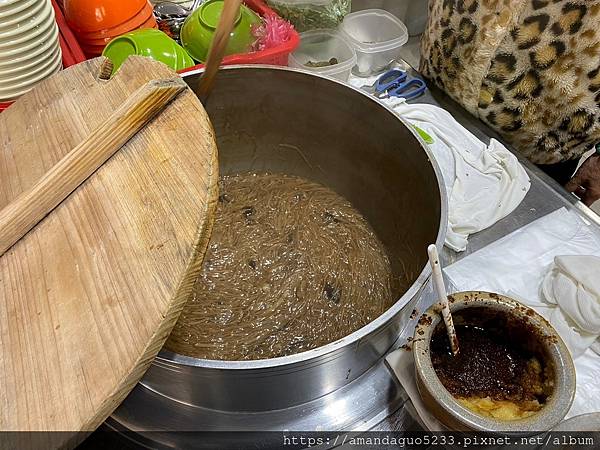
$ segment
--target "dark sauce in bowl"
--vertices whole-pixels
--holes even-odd
[[[541,340],[532,325],[525,320],[513,317],[507,313],[486,308],[471,308],[455,312],[455,324],[460,350],[458,356],[453,356],[450,349],[450,343],[443,324],[438,324],[433,333],[430,345],[431,361],[438,377],[446,389],[455,397],[461,399],[479,399],[486,398],[499,402],[511,402],[520,407],[538,409],[544,404],[552,391],[553,383],[553,369],[547,365]]]

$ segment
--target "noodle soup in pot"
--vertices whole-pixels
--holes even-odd
[[[368,223],[348,201],[323,185],[293,175],[245,173],[221,178],[217,215],[201,274],[196,284],[193,295],[186,305],[166,345],[171,351],[199,358],[233,360],[261,359],[285,356],[315,348],[344,337],[375,319],[392,304],[396,284],[385,249]]]
[[[346,93],[347,87],[324,79],[319,91],[306,86],[298,91],[298,84],[318,80],[296,72],[252,69],[254,83],[250,94],[245,85],[232,80],[239,75],[230,70],[223,70],[206,107],[216,132],[221,177],[218,206],[215,223],[199,280],[164,348],[174,353],[204,360],[242,361],[272,359],[309,351],[340,340],[375,321],[402,296],[422,272],[426,262],[422,252],[428,243],[436,241],[440,222],[439,184],[432,170],[424,179],[423,168],[430,163],[420,148],[417,153],[400,153],[408,137],[417,143],[411,132],[402,136],[394,129],[405,127],[392,112],[385,112],[377,122],[369,121],[368,133],[355,122],[373,116],[382,109],[376,100],[359,93],[356,104],[331,104],[338,90]],[[258,100],[246,101],[248,95]]]
[[[443,244],[447,219],[446,202],[441,175],[425,145],[409,126],[372,96],[334,80],[286,68],[262,66],[228,66],[218,72],[215,87],[206,106],[217,140],[221,189],[214,232],[206,254],[202,276],[172,335],[141,381],[152,401],[158,397],[206,409],[225,411],[263,411],[286,408],[320,398],[352,382],[374,366],[392,348],[409,317],[429,274],[425,248],[431,243]],[[230,284],[226,278],[235,274],[238,281]],[[193,73],[185,75],[183,80],[200,76]]]

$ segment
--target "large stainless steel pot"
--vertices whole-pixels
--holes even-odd
[[[141,382],[148,389],[189,405],[224,411],[262,411],[286,408],[321,397],[351,382],[380,360],[393,345],[418,293],[428,277],[426,246],[433,241],[442,246],[447,218],[445,196],[440,174],[425,145],[396,115],[370,96],[336,81],[286,68],[239,66],[221,70],[207,108],[217,136],[221,174],[245,171],[272,171],[299,175],[325,184],[344,196],[366,217],[387,249],[393,268],[405,281],[393,306],[376,320],[341,340],[307,352],[275,359],[241,362],[211,361],[191,358],[162,350]]]

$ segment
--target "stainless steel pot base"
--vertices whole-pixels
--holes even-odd
[[[197,445],[198,436],[191,433],[177,433],[187,431],[310,431],[363,431],[371,429],[403,405],[407,398],[404,391],[382,360],[378,364],[351,383],[330,394],[310,402],[286,409],[260,412],[233,412],[212,410],[189,405],[174,400],[153,391],[139,383],[120,406],[106,422],[106,426],[114,430],[126,433],[127,437],[139,444],[155,448],[167,447],[176,448],[191,448],[192,444]],[[166,430],[170,433],[154,433]]]

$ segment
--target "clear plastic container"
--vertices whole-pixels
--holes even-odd
[[[394,60],[400,56],[401,47],[408,41],[408,31],[405,25],[396,17],[387,11],[378,9],[370,9],[352,13],[346,16],[341,26],[342,32],[353,46],[357,55],[357,66],[354,71],[359,75],[366,76],[381,72]]]
[[[428,16],[428,0],[352,0],[352,11],[358,11],[376,8],[385,10],[391,13],[403,22],[406,26],[410,36],[417,36],[423,33],[425,28]]]
[[[281,16],[292,23],[298,32],[303,32],[317,29],[332,28],[337,28],[344,18],[351,10],[351,0],[267,0],[267,4]]]
[[[300,46],[289,56],[289,66],[303,69],[334,78],[343,81],[347,81],[350,75],[352,68],[356,65],[357,59],[355,51],[350,43],[339,33],[333,30],[314,30],[300,34],[301,41]]]

